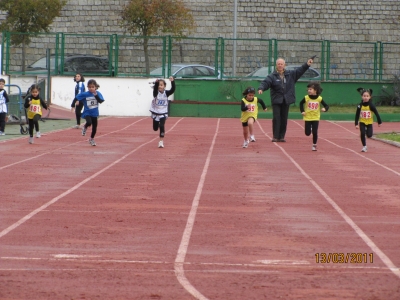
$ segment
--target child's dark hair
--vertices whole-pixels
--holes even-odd
[[[0,82],[6,83],[4,82],[6,81],[2,78],[0,78]]]
[[[312,88],[317,92],[315,93],[319,96],[322,93],[323,89],[322,90],[321,86],[319,82],[310,82],[307,86],[307,88]]]
[[[80,73],[76,73],[76,74],[74,77],[74,82],[76,82],[76,75],[81,75],[80,76],[81,78],[80,82],[85,82],[84,76]]]
[[[247,94],[251,93],[255,93],[255,91],[256,91],[254,87],[248,86],[250,87],[248,87],[243,91],[242,95],[246,96]]]
[[[95,85],[96,89],[98,89],[100,87],[98,83],[93,79],[90,79],[87,84],[87,87],[89,87],[89,85]]]
[[[161,82],[165,83],[164,84],[165,87],[167,85],[165,80],[163,79],[158,79],[158,83]]]
[[[365,89],[361,87],[356,90],[362,95],[366,92],[372,97],[373,90],[371,89]]]
[[[32,91],[33,90],[38,90],[40,93],[40,86],[36,84],[32,84],[30,88],[29,89],[30,94]]]

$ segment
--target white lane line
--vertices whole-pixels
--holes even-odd
[[[73,264],[78,263],[79,267],[78,270],[86,270],[83,266],[84,263],[109,264],[128,264],[132,265],[136,264],[141,265],[172,265],[171,261],[130,260],[128,259],[102,259],[101,256],[89,255],[59,254],[55,254],[47,258],[45,257],[40,258],[38,257],[0,257],[0,260],[9,261],[42,261],[51,263],[54,262],[58,263],[60,261]],[[264,269],[275,269],[269,272],[281,272],[280,269],[300,268],[315,269],[326,269],[326,265],[322,264],[316,265],[307,261],[285,260],[259,260],[252,263],[229,263],[207,262],[194,263],[188,262],[182,263],[187,266],[198,267],[209,266],[225,268],[229,271],[232,268],[240,268],[245,273],[247,268]],[[328,268],[338,270],[359,270],[365,272],[375,273],[383,271],[387,273],[389,270],[385,267],[378,267],[371,264],[333,264]],[[21,268],[15,268],[12,270],[26,270],[26,265]],[[201,269],[201,272],[214,272],[214,270]],[[191,269],[190,272],[198,272],[194,269]],[[75,270],[77,269],[67,268],[71,270]]]
[[[63,149],[79,143],[86,142],[86,140],[82,140],[77,142],[76,142],[51,150],[35,156],[27,158],[28,159],[21,160],[17,162],[15,162],[11,164],[0,167],[0,170],[2,170],[6,168],[26,162],[49,154],[61,149]],[[106,136],[110,134],[118,132],[124,130],[137,123],[145,119],[145,118],[139,120],[134,122],[123,128],[100,136],[98,138]],[[68,131],[70,129],[69,127]]]
[[[353,229],[364,242],[369,246],[372,251],[376,253],[383,262],[396,276],[400,278],[400,268],[396,267],[390,259],[383,252],[356,224],[325,192],[299,165],[283,148],[275,143],[280,149],[289,159],[303,175],[331,205],[339,214]],[[264,131],[259,122],[257,122],[262,132],[268,137],[269,137]]]
[[[196,216],[197,210],[202,192],[210,161],[213,150],[218,133],[219,129],[220,119],[218,119],[216,130],[214,135],[202,173],[200,179],[192,204],[185,229],[182,238],[175,261],[174,266],[176,276],[181,285],[193,296],[197,299],[208,299],[203,295],[194,287],[191,284],[186,277],[184,273],[184,264],[187,251]]]
[[[109,169],[119,163],[132,154],[146,145],[159,138],[157,137],[147,142],[142,144],[136,148],[110,164],[101,170],[97,172],[91,176],[85,179],[79,183],[53,199],[36,209],[7,228],[0,232],[0,238],[4,236],[24,223],[40,212],[41,212],[51,205],[55,203],[59,200],[76,190],[86,183],[95,178]],[[170,129],[171,130],[184,118],[180,118]]]

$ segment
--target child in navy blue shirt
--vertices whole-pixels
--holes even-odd
[[[104,99],[101,93],[96,90],[100,87],[94,79],[89,80],[87,86],[89,91],[81,93],[76,96],[77,101],[82,102],[84,109],[82,116],[86,121],[86,123],[82,129],[82,136],[85,136],[88,127],[92,126],[91,136],[89,140],[90,145],[95,146],[97,145],[94,139],[95,135],[96,135],[98,122],[99,111],[98,107],[99,103],[103,103]]]

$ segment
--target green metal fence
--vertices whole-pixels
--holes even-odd
[[[93,75],[131,77],[168,77],[175,72],[174,64],[188,65],[193,64],[205,65],[213,68],[213,72],[207,75],[199,71],[183,72],[182,77],[192,78],[229,79],[252,79],[250,73],[260,68],[265,67],[272,71],[278,57],[284,58],[288,66],[302,65],[311,55],[317,55],[313,67],[319,74],[318,79],[324,81],[372,81],[376,82],[392,80],[394,75],[400,74],[400,43],[370,42],[318,41],[303,40],[202,38],[162,36],[142,37],[111,34],[107,35],[55,33],[46,33],[35,35],[20,33],[2,32],[2,70],[8,75],[47,75],[47,66],[43,64],[47,48],[51,53],[50,75],[71,75],[86,67],[85,75]],[[94,67],[85,59],[77,63],[71,61],[72,55],[86,57],[99,57],[101,66]],[[31,42],[27,45],[14,45],[13,41],[24,36],[29,37]]]

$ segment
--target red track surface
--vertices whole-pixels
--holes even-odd
[[[354,299],[400,299],[400,208],[399,193],[400,165],[399,148],[368,139],[368,153],[362,153],[358,132],[352,123],[321,122],[318,152],[311,152],[311,138],[303,135],[303,121],[289,121],[287,143],[270,143],[271,120],[260,120],[255,127],[257,142],[243,150],[240,121],[232,119],[169,118],[164,150],[157,148],[157,133],[152,132],[150,118],[108,118],[100,120],[96,139],[98,147],[91,147],[75,128],[44,135],[29,146],[26,139],[10,140],[1,144],[0,169],[1,174],[0,247],[0,299]],[[367,262],[355,263],[336,263],[339,253],[366,253]],[[316,263],[316,253],[332,253],[329,263]],[[375,124],[375,131],[389,131],[398,129],[399,124],[385,123],[379,129]]]

